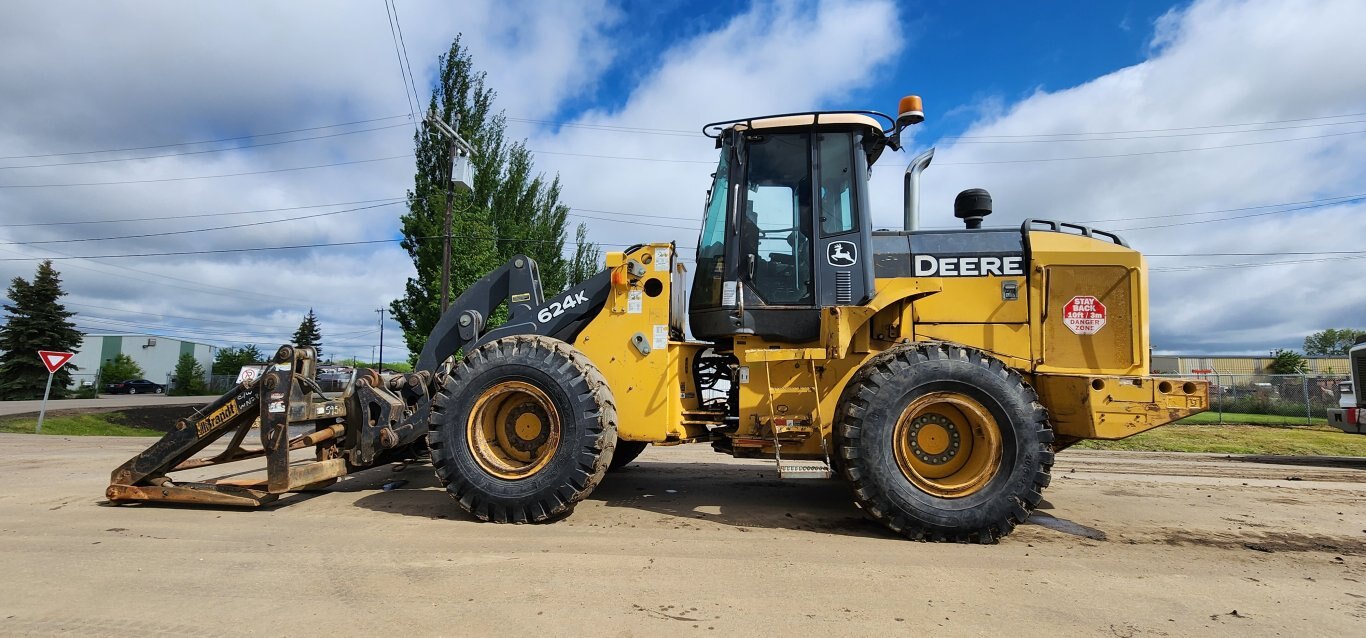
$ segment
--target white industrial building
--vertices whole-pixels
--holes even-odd
[[[144,378],[159,384],[169,385],[181,353],[191,353],[205,371],[204,382],[209,383],[216,347],[210,345],[160,336],[140,334],[85,334],[82,345],[71,362],[80,368],[80,377],[89,380],[105,361],[112,360],[117,354],[126,354],[141,367],[145,374]],[[103,384],[118,381],[123,379],[107,379],[99,381]]]

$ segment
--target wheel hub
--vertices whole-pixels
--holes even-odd
[[[519,451],[530,453],[545,444],[551,434],[545,424],[549,422],[549,418],[544,409],[534,402],[528,401],[511,409],[505,421],[505,434],[510,444]]]
[[[984,406],[973,398],[955,392],[933,392],[918,397],[910,402],[903,411],[893,431],[895,457],[902,474],[917,487],[929,494],[944,498],[959,498],[976,493],[988,484],[1000,469],[1002,452],[1001,435],[996,420]]]
[[[487,388],[475,402],[470,412],[466,430],[468,447],[475,461],[488,473],[499,478],[514,480],[530,477],[544,468],[549,462],[558,446],[561,436],[561,426],[559,417],[549,397],[539,388],[524,381],[504,381]]]
[[[915,457],[925,463],[932,465],[942,465],[951,461],[961,450],[961,434],[955,425],[944,416],[937,414],[926,414],[913,420],[910,426],[910,444]]]

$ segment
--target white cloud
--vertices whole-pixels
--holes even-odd
[[[1142,139],[1074,142],[976,144],[954,139],[939,145],[936,160],[925,176],[925,225],[958,226],[951,214],[953,194],[968,187],[986,187],[993,193],[996,213],[988,223],[1013,224],[1027,217],[1094,221],[1096,227],[1118,230],[1144,253],[1289,252],[1355,249],[1366,234],[1366,207],[1359,203],[1254,217],[1240,221],[1146,229],[1140,227],[1250,214],[1257,210],[1140,221],[1130,218],[1237,208],[1366,192],[1366,135],[1350,135],[1213,150],[1086,160],[994,164],[1006,160],[1128,154],[1238,144],[1366,130],[1362,123],[1328,126],[1313,120],[1315,126],[1257,133],[1195,135],[1229,128],[1106,136]],[[1366,57],[1366,41],[1355,32],[1366,20],[1366,5],[1348,0],[1326,1],[1199,2],[1161,17],[1146,61],[1065,90],[1036,93],[973,125],[965,136],[998,136],[1105,131],[1145,131],[1217,124],[1265,122],[1366,112],[1366,79],[1356,66]],[[1272,347],[1298,347],[1304,335],[1327,327],[1358,327],[1366,313],[1366,293],[1349,283],[1362,277],[1362,261],[1161,273],[1160,268],[1199,264],[1266,262],[1294,257],[1251,257],[1198,259],[1150,258],[1153,345],[1160,350],[1259,352]],[[899,216],[900,170],[885,166],[876,178],[880,222],[892,227]]]
[[[250,135],[407,113],[409,109],[382,3],[67,3],[43,2],[8,3],[0,29],[0,156],[13,156],[141,146]],[[287,340],[309,305],[317,309],[331,352],[367,356],[376,335],[345,336],[375,330],[375,310],[400,293],[412,266],[396,245],[316,250],[57,262],[73,304],[90,325],[136,332],[136,324],[160,327],[168,333],[202,334],[206,341],[252,340],[265,346]],[[439,54],[458,31],[500,94],[499,106],[526,117],[549,117],[566,100],[590,90],[611,57],[603,31],[618,15],[606,2],[400,2],[405,39],[423,100]],[[293,207],[401,196],[411,184],[412,161],[400,160],[219,179],[61,188],[0,188],[0,225],[72,220],[135,218]],[[302,143],[147,160],[0,171],[0,185],[105,182],[264,171],[409,154],[412,128],[401,127]],[[126,240],[18,246],[0,243],[0,259],[37,255],[169,252],[380,239],[396,237],[399,206],[223,231]],[[334,207],[153,222],[67,226],[0,227],[0,242],[27,242],[201,228],[306,215],[349,207]],[[0,166],[125,157],[208,148],[195,146],[111,154],[0,160]],[[34,261],[0,261],[0,277],[32,276]],[[156,318],[157,314],[237,322],[231,324]],[[391,323],[387,345],[401,353],[401,338]],[[400,119],[365,125],[369,128],[407,122]]]
[[[0,155],[12,156],[248,135],[408,112],[381,3],[91,3],[10,2],[0,26]],[[903,47],[896,5],[891,0],[759,1],[715,28],[663,46],[651,67],[614,57],[621,31],[621,13],[607,2],[398,2],[409,54],[424,94],[438,55],[460,31],[509,116],[554,120],[567,103],[589,102],[610,69],[638,79],[625,98],[576,118],[579,125],[695,130],[711,120],[841,105],[876,82]],[[1366,56],[1366,42],[1354,32],[1366,11],[1358,2],[1199,2],[1161,18],[1146,61],[1075,87],[1011,101],[992,96],[961,108],[980,117],[968,136],[1153,129],[1366,112],[1366,78],[1352,65]],[[924,180],[926,225],[950,226],[952,195],[965,187],[987,186],[997,200],[995,223],[1017,223],[1026,216],[1096,220],[1222,209],[1364,192],[1362,135],[1167,155],[1019,164],[952,164],[1010,159],[1146,152],[1353,130],[1344,126],[1241,134],[1071,143],[988,145],[945,142]],[[367,355],[377,308],[399,293],[412,268],[400,250],[392,246],[57,263],[74,303],[234,322],[241,326],[165,319],[166,331],[240,332],[265,347],[289,335],[310,305],[349,354]],[[1361,321],[1366,304],[1347,282],[1360,277],[1360,261],[1153,274],[1154,346],[1232,351],[1296,344],[1307,331]],[[0,190],[0,224],[225,212],[400,196],[411,181],[411,161],[389,161],[233,178],[112,186]],[[657,135],[572,127],[534,129],[516,123],[511,133],[527,134],[541,170],[564,177],[566,201],[579,208],[666,216],[639,221],[685,227],[697,224],[715,150],[698,135]],[[411,132],[399,128],[246,151],[41,169],[0,170],[0,185],[129,180],[258,171],[406,154],[411,151]],[[1359,204],[1222,223],[1125,233],[1138,248],[1150,253],[1291,251],[1347,248],[1365,233]],[[398,213],[392,207],[213,233],[78,244],[0,247],[0,256],[197,250],[392,238]],[[151,223],[0,228],[0,243],[204,227],[312,214],[324,208]],[[592,239],[611,245],[672,238],[690,254],[696,231],[588,220]],[[887,155],[875,173],[877,220],[886,227],[900,223],[900,156]],[[34,262],[0,261],[0,277],[31,276]],[[81,308],[93,316],[154,324],[155,317]],[[596,159],[583,154],[686,160],[693,163]],[[88,157],[0,161],[0,166]],[[1154,268],[1193,263],[1153,257]],[[1142,222],[1104,222],[1099,227],[1130,228]],[[388,347],[401,349],[391,323]]]

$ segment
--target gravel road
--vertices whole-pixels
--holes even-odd
[[[145,439],[0,435],[0,635],[509,635],[1047,635],[1052,636],[1361,635],[1366,618],[1366,470],[1361,461],[1248,459],[1217,456],[1070,451],[1060,454],[1043,506],[1027,524],[995,546],[921,544],[894,538],[862,517],[838,481],[778,481],[768,463],[728,459],[699,446],[654,449],[606,482],[565,521],[543,526],[501,526],[469,520],[436,486],[430,467],[378,468],[264,511],[102,505],[107,472],[150,442]],[[382,485],[407,481],[390,492]]]

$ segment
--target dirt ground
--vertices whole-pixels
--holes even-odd
[[[769,463],[726,459],[701,446],[650,449],[636,463],[610,478],[566,520],[547,526],[484,525],[465,517],[436,485],[428,465],[377,469],[262,511],[102,505],[107,472],[150,442],[145,439],[0,436],[0,635],[461,635],[520,634],[622,636],[677,635],[1047,635],[1051,636],[1362,635],[1366,612],[1366,463],[1245,459],[1200,455],[1068,451],[1061,454],[1044,505],[1031,520],[996,546],[939,545],[900,541],[863,519],[838,481],[778,481]]]

